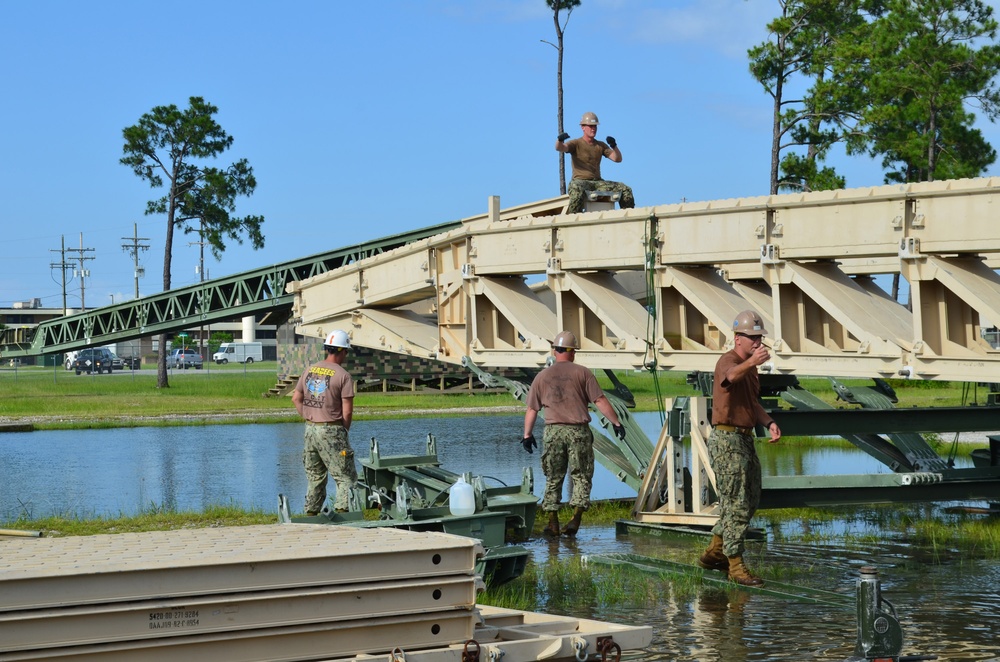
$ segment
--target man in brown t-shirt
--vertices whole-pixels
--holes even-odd
[[[635,206],[633,193],[630,187],[622,183],[604,180],[601,175],[601,159],[605,157],[618,164],[622,161],[622,154],[614,137],[608,136],[605,143],[596,139],[598,118],[592,111],[583,114],[581,121],[582,137],[567,141],[569,134],[565,133],[558,135],[555,150],[571,155],[573,172],[567,191],[569,195],[568,213],[578,213],[583,211],[585,194],[589,191],[610,191],[619,193],[619,208],[631,208]]]
[[[305,511],[308,516],[316,516],[322,510],[327,494],[328,473],[334,479],[336,486],[335,512],[348,511],[350,491],[357,481],[354,453],[349,443],[348,432],[352,421],[354,390],[352,377],[341,365],[346,358],[350,344],[347,334],[341,330],[335,330],[328,335],[323,345],[327,355],[324,361],[314,364],[299,378],[292,396],[295,407],[306,422],[303,462],[308,481],[308,489],[305,501]]]
[[[625,430],[591,371],[575,363],[575,350],[581,347],[574,334],[564,330],[552,341],[555,362],[540,372],[533,381],[527,397],[522,445],[530,454],[537,445],[533,435],[533,428],[540,410],[545,408],[545,422],[541,463],[546,482],[542,505],[543,510],[549,512],[550,518],[545,530],[546,535],[558,536],[560,532],[558,517],[564,479],[568,469],[572,485],[571,504],[575,513],[562,532],[568,536],[575,535],[581,523],[582,515],[589,507],[594,468],[593,435],[590,429],[589,403],[593,402],[597,408],[612,424],[615,435],[621,439],[625,439]]]
[[[712,417],[713,429],[707,444],[719,499],[719,519],[712,531],[713,539],[697,563],[705,568],[726,571],[731,580],[743,585],[752,586],[762,585],[764,581],[748,572],[742,560],[746,531],[760,501],[761,483],[761,465],[755,449],[753,433],[756,424],[768,428],[773,444],[781,438],[781,431],[760,403],[760,386],[757,367],[770,359],[770,353],[761,343],[766,332],[762,319],[755,311],[745,310],[737,315],[733,324],[734,348],[721,356],[716,365],[713,384]]]

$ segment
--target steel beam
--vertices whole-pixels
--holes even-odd
[[[981,339],[982,327],[1000,318],[1000,236],[993,232],[991,211],[1000,179],[987,178],[689,203],[576,214],[500,213],[494,199],[492,212],[413,246],[370,258],[335,273],[291,286],[303,321],[299,332],[311,334],[325,322],[343,323],[350,313],[363,320],[368,311],[393,309],[423,297],[432,301],[425,323],[437,326],[437,359],[458,364],[465,355],[483,367],[542,366],[547,355],[539,340],[553,330],[570,329],[584,340],[577,360],[591,368],[628,369],[654,364],[666,370],[709,370],[732,342],[731,319],[743,308],[754,308],[764,316],[773,360],[762,370],[782,374],[995,381],[1000,355]],[[877,286],[874,276],[896,273],[908,279],[914,295],[912,312]],[[373,335],[360,327],[356,343],[365,345]]]
[[[0,330],[0,357],[31,356],[67,351],[176,331],[252,315],[262,319],[277,317],[279,323],[288,318],[295,295],[285,290],[289,284],[309,279],[459,226],[462,222],[456,221],[396,235],[234,275],[215,279],[122,303],[43,322],[33,329],[19,328]]]

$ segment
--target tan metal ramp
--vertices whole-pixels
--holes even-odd
[[[1000,322],[1000,233],[995,230],[1000,178],[984,178],[676,204],[568,215],[552,204],[501,210],[498,198],[491,198],[489,213],[467,219],[457,228],[289,285],[299,334],[321,337],[336,327],[349,331],[353,344],[459,364],[465,355],[481,367],[542,367],[555,333],[568,328],[582,340],[578,361],[591,368],[639,369],[653,365],[664,370],[709,370],[732,341],[731,321],[742,308],[756,308],[765,319],[773,359],[764,369],[774,373],[995,382],[1000,356],[982,337],[983,328]],[[912,307],[895,301],[872,279],[878,275],[899,275],[910,287]]]
[[[476,603],[477,583],[473,577],[445,577],[317,588],[228,593],[220,595],[124,602],[45,609],[25,609],[0,616],[1,649],[20,650],[150,639],[174,636],[289,626],[319,622],[335,622],[360,618],[375,619],[404,614],[468,610]]]
[[[503,658],[508,662],[561,658],[548,653],[596,647],[610,637],[625,650],[649,645],[651,629],[477,607],[475,598],[484,585],[473,569],[484,548],[473,538],[436,533],[299,524],[217,528],[60,538],[0,538],[0,660],[166,660],[247,662],[348,659],[371,654],[385,659],[395,650],[427,661],[452,660],[452,653],[469,645],[514,646],[517,652]],[[534,647],[520,640],[534,638]]]
[[[156,599],[165,596],[181,597],[313,586],[323,586],[472,573],[477,555],[484,553],[475,540],[458,536],[422,534],[414,536],[395,530],[348,529],[318,525],[279,526],[244,526],[26,540],[10,539],[0,543],[0,614],[19,609]]]

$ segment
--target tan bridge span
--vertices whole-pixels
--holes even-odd
[[[777,374],[883,377],[971,381],[1000,381],[1000,353],[983,340],[981,329],[1000,320],[1000,178],[984,178],[711,201],[564,214],[565,197],[501,211],[498,197],[489,199],[489,213],[467,219],[457,228],[289,285],[299,334],[321,337],[336,327],[347,330],[356,345],[455,363],[467,356],[479,367],[542,367],[550,351],[549,340],[561,329],[573,330],[583,342],[577,360],[590,368],[637,369],[654,365],[663,370],[712,370],[719,354],[732,344],[731,320],[743,308],[754,308],[765,317],[773,360],[762,369]],[[896,273],[910,285],[911,306],[895,302],[873,278]]]

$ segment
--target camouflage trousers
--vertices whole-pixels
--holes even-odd
[[[578,213],[584,211],[585,194],[589,191],[608,191],[620,193],[619,208],[633,208],[635,204],[633,193],[631,188],[623,183],[604,180],[591,180],[573,179],[569,182],[567,191],[569,196],[569,201],[566,213]]]
[[[541,464],[546,481],[542,504],[543,511],[552,512],[559,510],[563,489],[564,479],[568,470],[570,478],[570,505],[575,508],[589,509],[594,466],[593,435],[589,425],[545,425],[543,436],[543,448],[541,458]]]
[[[714,429],[709,438],[708,447],[712,469],[715,474],[717,491],[719,498],[719,520],[711,532],[723,538],[723,552],[729,557],[742,555],[747,528],[758,507],[761,496],[761,465],[754,446],[754,439],[751,435]]]
[[[357,483],[357,473],[355,464],[354,453],[349,443],[348,432],[342,425],[319,425],[306,423],[304,441],[303,461],[308,484],[305,505],[305,512],[320,512],[326,500],[327,492],[328,474],[334,479],[336,486],[336,497],[334,508],[340,510],[348,510],[350,491]]]

